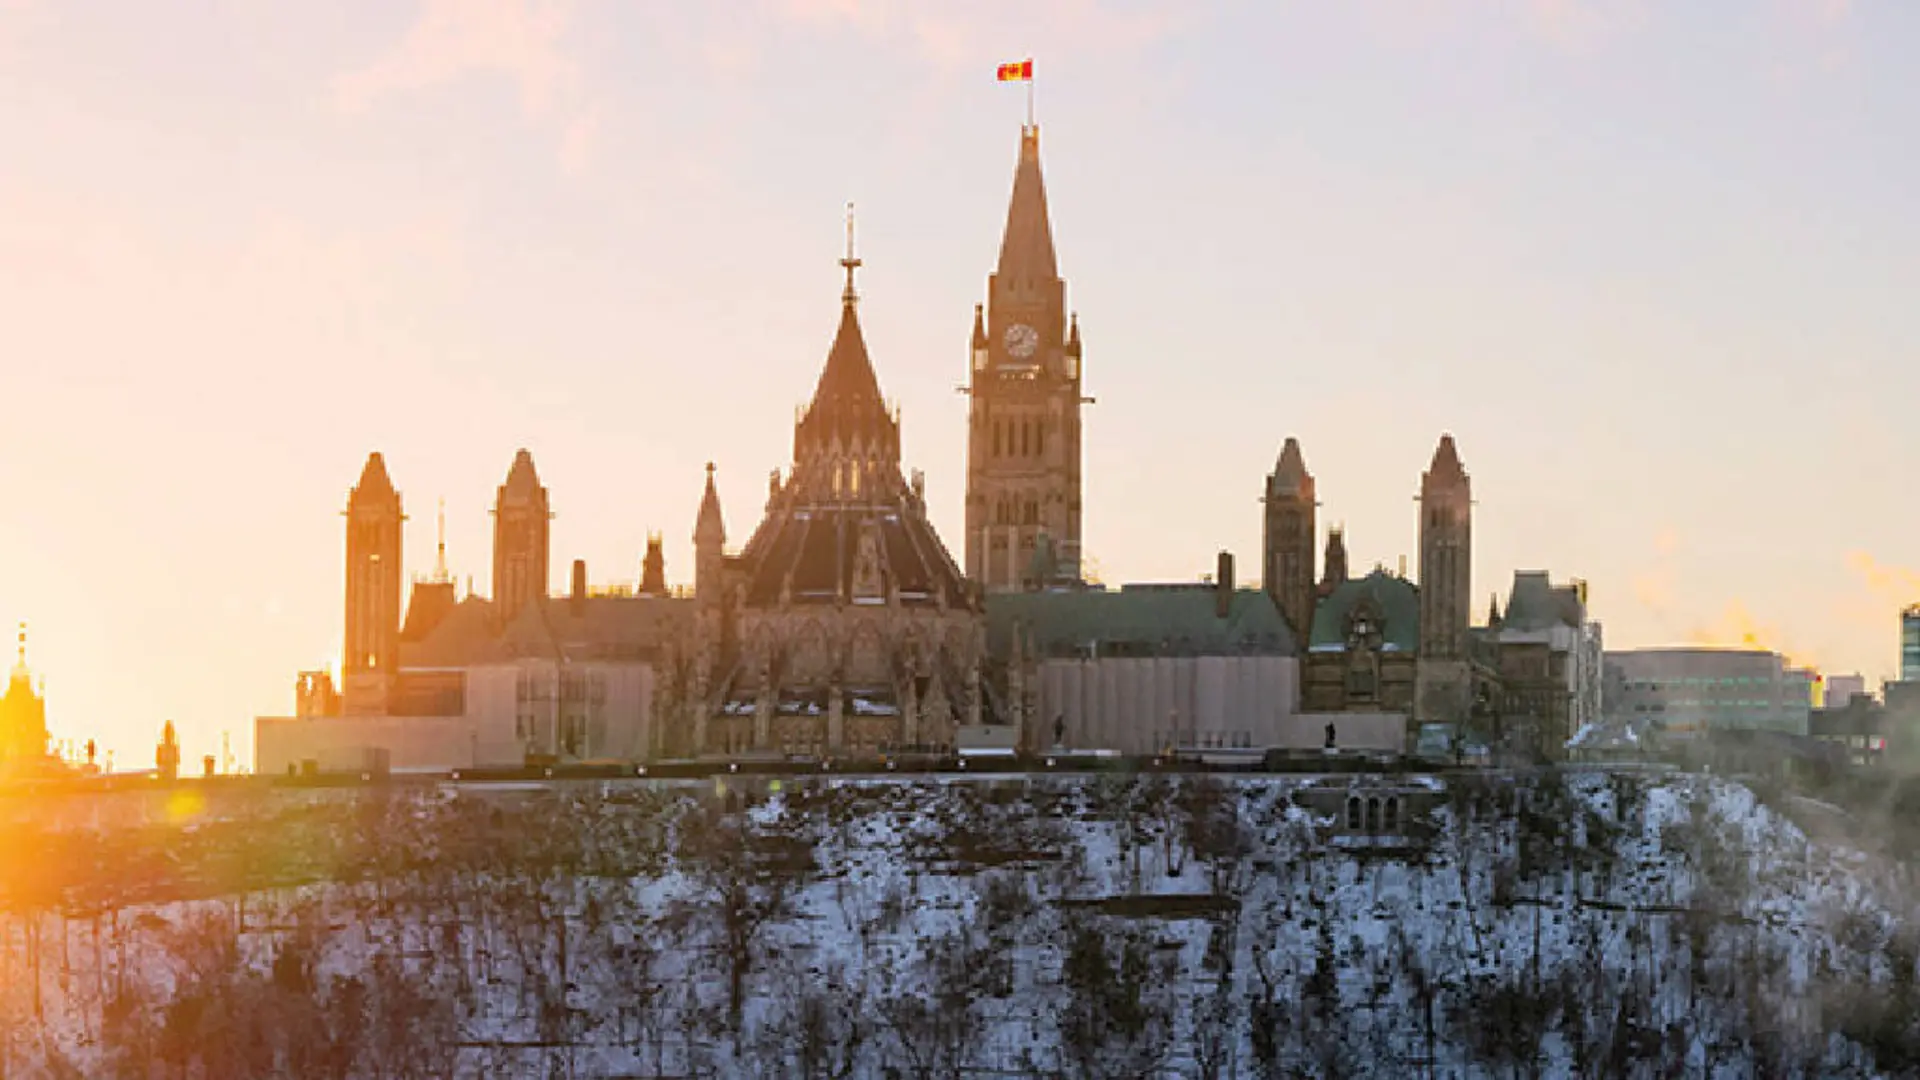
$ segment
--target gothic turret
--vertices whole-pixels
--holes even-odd
[[[1081,457],[1082,357],[1076,320],[1070,329],[1063,280],[1059,277],[1038,147],[1038,127],[1024,126],[997,267],[988,280],[988,304],[976,310],[970,352],[971,378],[965,560],[967,575],[996,592],[1081,579]],[[1042,535],[1051,542],[1051,560],[1035,560]],[[1052,582],[1032,581],[1038,567],[1051,567]]]
[[[504,483],[499,487],[496,499],[493,583],[494,598],[502,622],[509,622],[525,606],[545,600],[548,594],[550,522],[551,516],[547,490],[540,482],[529,451],[522,449],[517,452]]]
[[[1296,643],[1305,643],[1309,638],[1315,598],[1314,557],[1316,503],[1314,480],[1307,470],[1297,438],[1288,437],[1266,482],[1263,552],[1263,578],[1266,589],[1285,619]]]
[[[1347,581],[1349,576],[1347,549],[1344,540],[1344,529],[1341,525],[1329,528],[1325,550],[1319,594],[1325,596]]]
[[[976,303],[974,324],[971,343],[971,354],[974,371],[981,371],[985,369],[989,361],[991,351],[990,342],[985,328],[984,305]]]
[[[693,537],[696,551],[695,580],[696,597],[703,603],[711,604],[720,602],[724,561],[723,550],[726,536],[722,512],[715,481],[715,465],[709,461],[706,466],[706,484],[698,513]]]
[[[639,595],[648,597],[665,596],[668,592],[664,571],[663,537],[657,533],[650,533],[647,540],[647,549],[643,559],[641,579],[638,590]]]
[[[1419,640],[1414,721],[1463,723],[1469,714],[1473,688],[1468,653],[1471,594],[1471,484],[1450,434],[1443,436],[1422,479],[1419,500]]]
[[[1471,483],[1459,457],[1451,434],[1443,435],[1421,482],[1419,544],[1422,656],[1438,659],[1458,659],[1466,656],[1467,632],[1470,622],[1471,522]]]
[[[378,451],[368,456],[359,481],[351,491],[345,515],[347,519],[345,600],[346,614],[342,669],[344,687],[355,707],[377,711],[385,706],[384,678],[397,667],[402,597],[402,503]],[[364,676],[380,677],[369,682]]]

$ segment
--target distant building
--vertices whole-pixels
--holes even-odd
[[[1903,610],[1901,614],[1901,648],[1900,681],[1920,684],[1920,603]]]
[[[1414,726],[1424,722],[1465,723],[1475,698],[1469,601],[1471,550],[1471,484],[1450,434],[1443,435],[1420,485],[1418,530],[1420,586],[1380,567],[1360,578],[1348,577],[1345,532],[1332,529],[1327,540],[1324,575],[1316,581],[1315,560],[1317,491],[1297,439],[1287,437],[1264,488],[1263,585],[1294,636],[1300,656],[1301,712],[1311,714],[1398,714],[1405,719],[1403,746],[1411,745]]]
[[[1563,740],[1602,718],[1603,660],[1602,628],[1587,619],[1587,584],[1578,580],[1562,586],[1553,586],[1547,571],[1516,571],[1504,615],[1495,604],[1485,628],[1475,631],[1480,640],[1493,648],[1485,661],[1500,672],[1506,712],[1538,718]]]
[[[1721,729],[1765,730],[1807,735],[1812,674],[1806,670],[1789,668],[1780,654],[1766,650],[1704,647],[1663,647],[1606,652],[1605,662],[1619,670],[1620,701],[1607,707],[1616,717],[1646,724],[1670,737],[1683,737]]]
[[[1888,749],[1889,711],[1883,704],[1863,694],[1848,697],[1844,704],[1812,709],[1808,731],[1814,738],[1844,747],[1851,765],[1867,767],[1880,764]]]
[[[1059,743],[1073,749],[1108,749],[1135,754],[1153,754],[1169,749],[1263,748],[1303,741],[1319,746],[1320,731],[1290,731],[1299,695],[1294,636],[1270,598],[1260,589],[1235,589],[1229,556],[1222,557],[1219,579],[1209,583],[1125,586],[1117,590],[1069,589],[988,595],[988,649],[1000,666],[1011,712],[1022,720],[1024,745],[1036,751]]]
[[[26,663],[26,632],[23,624],[19,631],[16,663],[11,670],[5,694],[0,699],[0,775],[37,772],[52,762],[47,755],[48,732],[44,697],[34,686],[31,672]]]
[[[1824,695],[1823,706],[1827,708],[1845,708],[1854,696],[1868,694],[1866,678],[1860,673],[1841,675],[1825,675],[1820,679]]]

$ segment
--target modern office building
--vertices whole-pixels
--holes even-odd
[[[1608,711],[1616,717],[1646,723],[1675,738],[1724,729],[1768,730],[1807,735],[1813,674],[1805,669],[1789,667],[1782,655],[1767,650],[1705,647],[1664,647],[1606,652],[1605,663],[1618,669],[1619,700],[1608,703]]]
[[[1865,675],[1857,673],[1840,675],[1826,675],[1822,681],[1824,688],[1824,699],[1821,703],[1825,708],[1835,709],[1847,707],[1852,697],[1856,695],[1864,695],[1868,693]]]
[[[1920,603],[1903,609],[1901,616],[1901,651],[1900,680],[1904,682],[1920,682]]]

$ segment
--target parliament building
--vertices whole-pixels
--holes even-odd
[[[1340,747],[1395,753],[1497,737],[1552,758],[1583,719],[1577,687],[1598,669],[1598,629],[1586,620],[1584,586],[1554,588],[1541,573],[1517,575],[1504,620],[1496,598],[1486,625],[1471,625],[1471,483],[1451,435],[1442,437],[1421,483],[1418,582],[1380,568],[1350,576],[1342,532],[1330,529],[1320,567],[1314,482],[1297,441],[1287,438],[1264,488],[1265,526],[1257,586],[1236,586],[1233,556],[1221,552],[1209,580],[1105,587],[1085,581],[1082,531],[1082,335],[1058,268],[1035,125],[1023,126],[998,261],[974,314],[968,359],[968,430],[961,561],[928,520],[924,475],[901,462],[901,413],[887,402],[861,330],[850,221],[837,323],[809,403],[795,419],[792,461],[770,475],[764,507],[744,544],[730,548],[719,480],[710,464],[693,520],[693,587],[669,587],[659,536],[650,539],[636,587],[591,589],[577,560],[566,595],[549,595],[551,507],[530,452],[517,452],[495,497],[491,592],[458,594],[441,555],[432,573],[408,586],[402,575],[403,501],[381,453],[370,454],[346,502],[345,641],[340,672],[303,672],[296,684],[294,715],[256,720],[257,771],[357,770],[374,758],[397,769],[711,758],[853,758],[972,745],[1040,750],[1057,745],[1135,753],[1319,748],[1330,734]]]

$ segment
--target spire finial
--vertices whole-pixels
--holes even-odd
[[[27,630],[27,624],[23,621],[18,624],[17,645],[17,660],[20,667],[25,668],[25,661]]]
[[[854,287],[854,270],[862,264],[855,254],[854,205],[850,200],[846,205],[846,255],[839,264],[846,270],[846,284],[843,293],[843,304],[852,305],[857,301],[857,294]]]
[[[437,519],[437,537],[436,558],[433,582],[445,584],[450,581],[446,562],[445,515],[445,500],[443,496],[438,500]]]
[[[705,464],[706,473],[710,482],[714,476],[716,471],[716,466],[714,462],[710,461]]]

